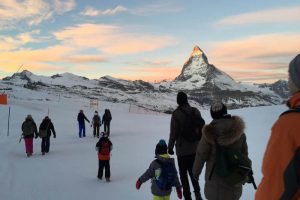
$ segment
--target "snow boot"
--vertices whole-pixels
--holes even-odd
[[[106,180],[106,182],[110,182],[110,178],[107,177]]]

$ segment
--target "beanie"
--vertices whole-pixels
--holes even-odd
[[[156,146],[155,151],[155,155],[167,154],[167,145],[165,141],[166,140],[161,139]]]
[[[181,91],[182,92],[178,92],[177,97],[177,104],[181,106],[182,105],[184,105],[188,103],[187,96],[187,94]]]
[[[289,74],[290,78],[293,82],[295,86],[299,89],[300,89],[300,54],[299,54],[290,62],[289,67]]]
[[[216,102],[212,104],[210,110],[211,116],[213,119],[217,119],[221,118],[226,115],[227,115],[227,107],[221,102]]]

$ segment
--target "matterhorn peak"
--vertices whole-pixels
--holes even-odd
[[[194,46],[191,56],[193,57],[194,56],[199,56],[204,54],[204,53],[200,48],[200,47],[196,45],[197,46]]]

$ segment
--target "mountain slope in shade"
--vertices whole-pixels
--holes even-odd
[[[176,96],[178,91],[184,91],[189,95],[191,106],[204,107],[210,106],[213,101],[220,100],[227,104],[229,108],[236,108],[254,106],[281,104],[283,100],[287,98],[287,89],[284,81],[273,85],[271,84],[259,85],[238,83],[227,74],[208,62],[207,55],[197,46],[195,46],[190,56],[183,66],[181,74],[172,81],[165,81],[158,83],[149,83],[141,80],[131,81],[114,78],[109,76],[105,76],[98,79],[90,79],[69,73],[57,74],[50,77],[36,75],[26,70],[20,73],[16,73],[9,77],[4,78],[0,83],[0,91],[3,87],[12,97],[19,98],[24,98],[22,93],[31,92],[31,98],[53,100],[53,94],[62,98],[82,97],[92,99],[98,99],[103,101],[118,102],[132,104],[149,109],[164,112],[170,112],[176,108]]]

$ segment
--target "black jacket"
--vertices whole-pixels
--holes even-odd
[[[56,133],[54,127],[54,126],[50,119],[44,119],[40,125],[39,129],[46,130],[47,128],[47,137],[50,137],[51,136],[51,132],[53,133],[54,137],[56,137]]]
[[[85,113],[80,113],[82,112],[78,113],[77,121],[81,124],[85,122],[85,120],[89,122],[90,124],[90,122],[84,114]]]
[[[105,112],[102,118],[102,124],[105,123],[110,123],[110,122],[112,119],[111,113],[109,112]]]

